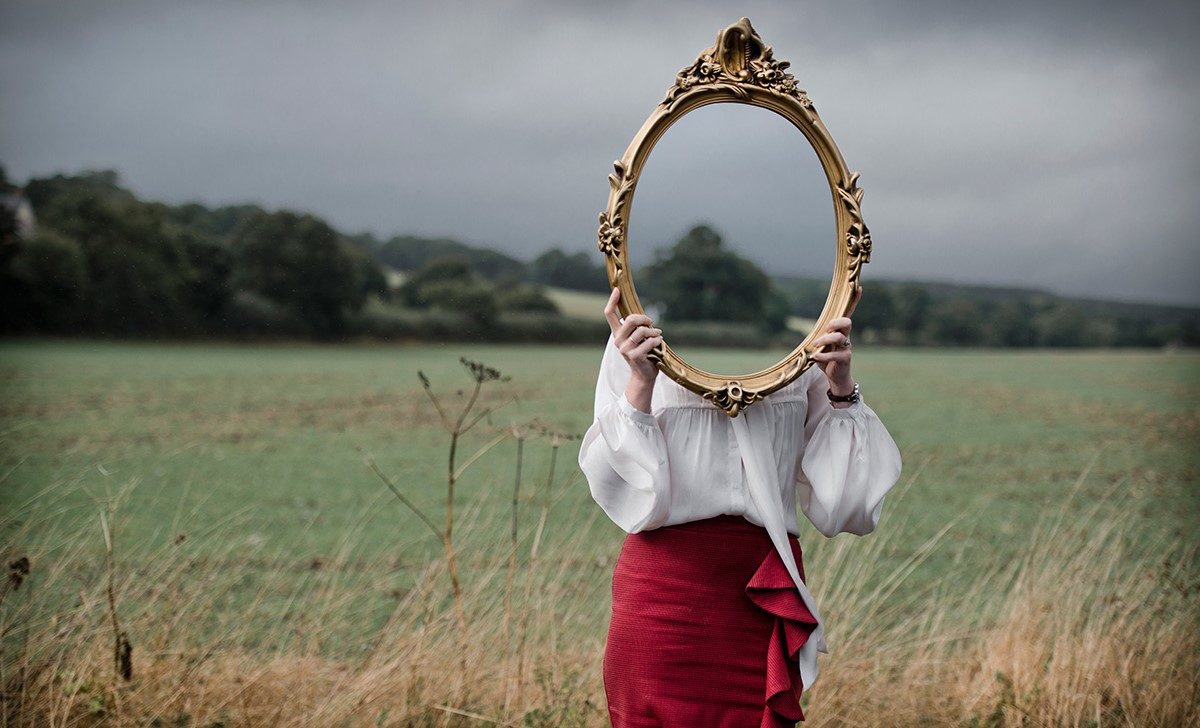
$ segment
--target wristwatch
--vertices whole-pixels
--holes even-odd
[[[859,383],[855,382],[851,393],[847,395],[834,395],[831,388],[827,390],[827,395],[830,402],[846,402],[853,403],[859,401],[860,397]]]

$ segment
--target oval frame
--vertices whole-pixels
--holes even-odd
[[[837,233],[835,267],[830,289],[820,318],[804,340],[782,360],[764,370],[744,375],[727,375],[704,371],[686,362],[664,341],[647,356],[673,380],[724,410],[730,417],[795,380],[814,363],[811,354],[829,349],[811,344],[832,318],[845,315],[860,279],[862,266],[870,260],[872,241],[861,214],[862,189],[857,186],[859,174],[850,172],[841,154],[806,93],[786,70],[791,63],[774,59],[772,47],[766,46],[745,17],[719,33],[715,44],[677,74],[675,83],[639,130],[609,176],[610,192],[607,209],[599,214],[598,247],[605,258],[609,284],[622,290],[618,306],[622,318],[633,313],[645,314],[629,271],[627,248],[630,209],[639,175],[655,144],[672,125],[690,111],[715,103],[741,103],[765,108],[783,116],[804,134],[819,158],[828,181],[835,210]]]

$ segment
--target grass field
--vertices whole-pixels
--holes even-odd
[[[23,590],[5,593],[6,661],[21,634],[53,635],[65,612],[77,614],[80,650],[103,667],[104,543],[99,514],[106,494],[126,493],[115,513],[115,568],[122,611],[142,667],[205,644],[269,675],[281,659],[345,660],[380,650],[381,634],[400,641],[420,632],[410,596],[431,590],[426,615],[446,611],[444,576],[428,576],[441,557],[441,542],[387,490],[364,461],[369,455],[437,525],[444,519],[447,439],[416,375],[421,369],[452,409],[472,385],[458,357],[482,361],[512,378],[484,385],[481,402],[498,408],[460,444],[459,462],[510,424],[536,419],[564,432],[580,434],[589,426],[600,348],[445,345],[344,347],[17,341],[0,348],[1,531],[5,560],[28,554],[33,566]],[[1021,582],[999,576],[1017,565],[1088,585],[1081,593],[1148,603],[1173,590],[1188,598],[1169,608],[1163,625],[1197,625],[1196,524],[1200,515],[1200,355],[1194,352],[1092,351],[900,350],[863,348],[855,357],[855,378],[901,448],[906,469],[874,535],[826,540],[801,519],[808,578],[827,615],[830,646],[854,644],[863,628],[890,635],[922,611],[963,621],[1003,619]],[[320,702],[337,720],[378,724],[435,725],[433,716],[486,726],[460,712],[507,716],[521,725],[602,724],[599,674],[612,567],[624,534],[593,504],[575,462],[578,440],[562,442],[550,483],[550,440],[533,436],[523,444],[519,533],[524,565],[534,538],[553,569],[515,609],[533,610],[530,661],[575,668],[530,680],[524,697],[475,695],[472,708],[430,708],[436,688],[415,699],[413,677],[406,678],[406,713],[371,702]],[[480,625],[501,612],[493,600],[505,582],[517,445],[507,438],[465,471],[457,492],[459,556]],[[79,713],[140,726],[135,695],[87,686],[57,694],[60,725]],[[987,675],[974,714],[978,725],[1024,725],[1021,691]],[[252,710],[225,696],[215,708],[177,688],[168,718],[253,724]],[[852,714],[831,712],[842,662],[828,662],[808,708],[812,725]],[[1106,585],[1076,572],[1081,552],[1102,560],[1114,575]],[[195,618],[168,634],[162,614],[183,604]],[[408,669],[423,662],[398,641],[388,645]],[[1195,655],[1181,678],[1197,697]],[[187,569],[206,575],[211,587],[197,592]],[[1125,704],[1102,725],[1133,720]],[[869,624],[859,623],[855,607],[870,603]],[[1066,504],[1063,529],[1045,530]],[[1140,590],[1137,595],[1105,593],[1119,584]],[[171,599],[152,585],[174,583]]]

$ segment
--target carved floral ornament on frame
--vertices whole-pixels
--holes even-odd
[[[855,288],[859,285],[863,265],[869,262],[873,242],[861,214],[862,189],[857,186],[859,175],[850,171],[807,94],[788,70],[791,63],[774,58],[773,49],[764,43],[746,17],[718,33],[716,42],[676,75],[675,82],[634,137],[622,158],[614,163],[614,172],[608,176],[610,192],[607,208],[599,214],[598,247],[604,257],[610,286],[621,288],[619,307],[621,317],[645,312],[636,293],[628,263],[628,226],[629,212],[640,171],[658,139],[681,117],[696,108],[715,103],[742,103],[769,109],[786,118],[806,137],[819,158],[830,185],[837,224],[835,269],[825,309],[805,339],[778,363],[751,374],[733,375],[705,372],[688,363],[664,341],[647,356],[673,380],[724,410],[731,417],[736,417],[742,410],[795,380],[814,363],[810,355],[825,348],[811,345],[827,322],[846,313]]]

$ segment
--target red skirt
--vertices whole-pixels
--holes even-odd
[[[612,615],[604,654],[603,679],[613,728],[792,728],[805,718],[799,704],[802,690],[797,653],[817,625],[765,529],[738,515],[725,515],[626,535],[612,578]],[[802,580],[804,576],[801,550],[796,536],[788,537]]]

